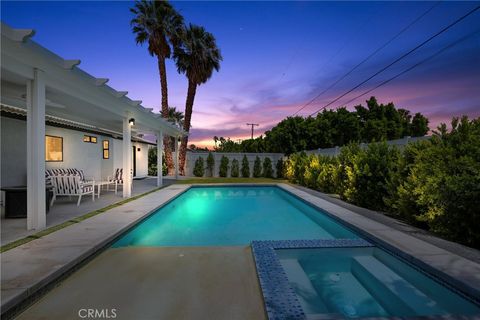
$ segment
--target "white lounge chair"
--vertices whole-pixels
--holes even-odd
[[[54,190],[54,194],[52,200],[52,205],[57,196],[78,196],[77,206],[79,206],[81,201],[82,196],[90,194],[92,195],[92,201],[95,201],[94,186],[94,181],[90,181],[86,182],[82,181],[80,175],[55,175],[50,177],[53,185]]]
[[[118,185],[123,187],[123,168],[116,168],[114,173],[113,177],[109,176],[106,180],[110,183],[107,187],[107,189],[110,184],[113,184],[115,189],[115,194],[117,194]]]

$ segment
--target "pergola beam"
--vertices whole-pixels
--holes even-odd
[[[77,59],[75,60],[64,60],[63,64],[63,68],[68,70],[72,70],[74,68],[72,67],[78,66],[81,62],[82,61]]]
[[[109,80],[108,78],[97,78],[95,81],[95,85],[98,86],[102,86],[106,84]]]

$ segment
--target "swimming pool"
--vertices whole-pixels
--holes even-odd
[[[276,186],[229,186],[227,187],[193,187],[160,209],[123,236],[113,244],[113,247],[138,246],[209,246],[248,245],[254,240],[322,239],[359,238],[354,233],[322,212],[310,206],[301,200]]]

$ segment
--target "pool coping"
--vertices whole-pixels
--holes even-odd
[[[480,265],[430,244],[367,218],[287,184],[286,183],[238,183],[176,184],[172,185],[83,221],[22,245],[0,254],[2,271],[1,276],[1,313],[3,319],[4,314],[11,311],[61,277],[89,258],[102,251],[122,235],[162,207],[193,187],[238,186],[277,186],[350,228],[367,240],[411,262],[454,287],[459,288],[461,292],[477,300],[480,295]],[[410,250],[397,241],[407,239],[409,244],[417,244],[422,250]],[[469,278],[477,270],[478,277]],[[434,250],[433,255],[422,251]],[[465,265],[469,270],[462,269]],[[395,235],[390,237],[389,232]]]

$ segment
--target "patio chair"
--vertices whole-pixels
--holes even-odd
[[[90,194],[92,195],[92,201],[95,201],[94,192],[94,181],[85,182],[81,180],[81,175],[55,175],[50,178],[52,182],[54,190],[54,194],[52,200],[52,205],[57,196],[78,196],[77,206],[79,206],[81,201],[82,196]]]
[[[55,169],[50,169],[45,171],[46,184],[46,188],[52,190],[53,194],[52,198],[50,202],[50,207],[52,207],[54,202],[56,199],[56,190],[53,185],[52,177],[56,176],[73,175],[78,175],[83,183],[93,183],[95,179],[85,177],[83,170],[78,169],[74,168],[53,168]]]
[[[120,185],[123,187],[123,168],[116,168],[114,173],[113,177],[109,176],[108,175],[107,180],[110,184],[114,184],[115,188],[115,194],[117,194],[117,190]],[[107,187],[108,189],[108,184]]]

